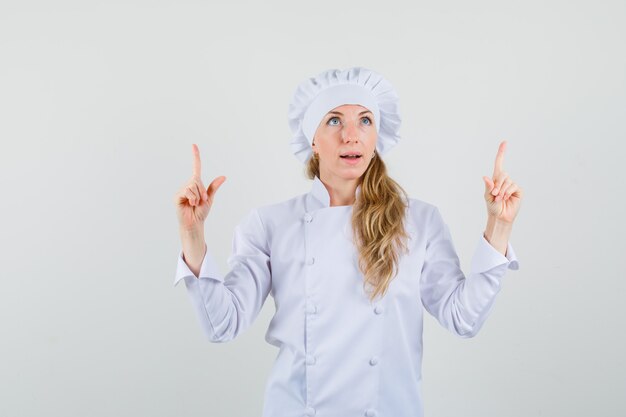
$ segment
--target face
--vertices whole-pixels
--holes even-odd
[[[359,178],[366,170],[371,160],[372,155],[376,147],[377,134],[373,114],[365,107],[358,105],[342,105],[331,110],[323,117],[316,131],[312,145],[313,151],[319,155],[320,171],[320,176],[329,181],[342,180],[353,180]],[[362,155],[359,157],[343,157],[347,154],[353,154]]]

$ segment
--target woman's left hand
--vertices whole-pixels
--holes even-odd
[[[504,152],[506,148],[506,141],[501,141],[496,157],[493,178],[483,176],[483,180],[485,184],[485,198],[488,212],[488,216],[493,218],[498,221],[509,223],[513,222],[519,210],[522,196],[522,189],[515,183],[511,179],[503,169]]]

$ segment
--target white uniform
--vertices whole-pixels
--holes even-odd
[[[352,206],[329,206],[329,195],[323,183],[316,176],[310,192],[280,203],[253,209],[235,229],[228,271],[223,278],[208,251],[197,279],[179,254],[175,284],[183,279],[203,330],[211,342],[228,342],[250,326],[257,316],[268,294],[272,294],[276,310],[265,336],[267,342],[278,347],[279,351],[265,389],[264,417],[316,416],[321,417],[419,417],[423,416],[421,364],[422,354],[423,306],[446,328],[460,337],[467,338],[477,334],[491,310],[507,269],[519,269],[518,261],[509,241],[506,258],[488,243],[481,234],[467,278],[462,272],[449,230],[436,206],[417,199],[409,199],[407,223],[410,253],[401,257],[398,275],[391,281],[386,297],[370,302],[363,287],[363,276],[357,267],[357,251],[352,242],[351,218]]]

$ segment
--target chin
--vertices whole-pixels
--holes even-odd
[[[366,171],[367,167],[363,166],[350,166],[340,165],[329,169],[325,167],[320,167],[322,172],[324,171],[333,176],[337,178],[341,178],[344,180],[354,180],[360,178]]]
[[[360,178],[363,174],[364,174],[365,170],[359,169],[347,169],[349,170],[344,169],[339,175],[341,177],[347,180],[351,180]]]

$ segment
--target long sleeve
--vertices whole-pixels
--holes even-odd
[[[181,280],[184,280],[190,300],[204,332],[211,342],[229,342],[253,323],[261,309],[271,289],[271,278],[270,255],[263,223],[256,209],[252,209],[235,228],[232,244],[232,252],[227,261],[229,271],[222,277],[212,256],[207,249],[198,277],[193,274],[184,260],[182,250],[179,254],[174,286]]]
[[[448,226],[444,222],[439,209],[434,207],[428,229],[428,238],[420,285],[421,300],[426,310],[439,321],[441,325],[462,338],[467,338],[475,336],[492,310],[496,296],[500,289],[501,279],[508,269],[518,270],[520,265],[509,241],[507,249],[506,257],[499,252],[481,235],[472,261],[470,274],[466,277],[461,269]]]

